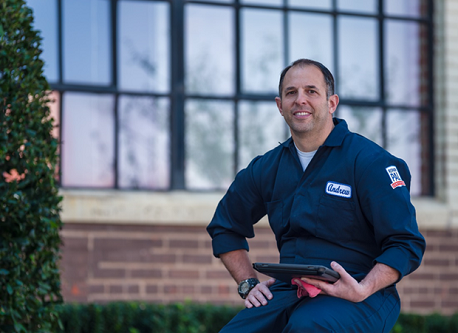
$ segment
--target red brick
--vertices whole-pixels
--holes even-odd
[[[162,240],[142,239],[128,239],[106,238],[107,239],[99,238],[94,239],[94,258],[98,261],[123,262],[149,262],[151,259],[151,254],[150,250],[153,248],[162,247]]]
[[[410,275],[409,278],[411,280],[421,280],[430,281],[434,279],[434,275],[430,273],[421,273],[417,272],[415,273]]]
[[[154,294],[158,293],[158,286],[156,285],[147,285],[146,288],[146,292],[149,294]]]
[[[126,271],[123,269],[96,269],[92,271],[94,279],[95,278],[125,278],[126,276]]]
[[[440,276],[440,280],[445,281],[457,281],[458,279],[458,273],[443,273],[438,276]]]
[[[109,293],[114,294],[119,294],[123,292],[123,290],[122,286],[118,285],[112,285],[110,286],[109,287]]]
[[[425,301],[421,300],[423,301],[411,301],[410,303],[411,307],[416,308],[421,308],[434,309],[435,303],[434,301]]]
[[[199,278],[199,271],[193,270],[171,270],[170,272],[169,270],[168,276],[171,278],[186,278],[195,279]]]
[[[153,254],[152,256],[151,254],[150,262],[153,263],[175,263],[176,261],[176,255],[174,254]]]
[[[133,278],[161,278],[162,276],[162,271],[159,269],[136,269],[131,271],[130,276]]]
[[[442,267],[448,267],[450,264],[450,260],[444,259],[431,259],[425,258],[423,262],[424,267],[425,266]]]
[[[226,270],[213,270],[211,271],[207,271],[206,274],[206,278],[211,279],[222,279],[231,278],[230,273]]]
[[[178,287],[175,285],[165,285],[164,288],[164,292],[167,294],[177,294],[178,292]]]
[[[131,294],[138,294],[139,292],[139,286],[137,285],[129,285],[127,288],[127,292]]]
[[[439,250],[442,252],[451,252],[455,253],[458,252],[458,244],[442,244],[444,245],[439,245]]]
[[[90,285],[89,288],[89,293],[103,293],[104,291],[104,286],[102,285]]]
[[[200,288],[200,292],[203,294],[212,294],[213,288],[210,286],[201,286]]]
[[[170,240],[169,245],[170,248],[175,249],[182,249],[180,248],[189,249],[194,249],[198,248],[198,241],[196,240],[182,240],[176,239],[174,240]]]
[[[185,255],[187,254],[183,255],[183,262],[186,263],[193,263],[206,264],[210,264],[212,261],[212,257],[209,253],[209,255]]]

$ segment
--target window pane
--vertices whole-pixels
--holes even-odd
[[[186,121],[186,154],[185,158],[186,164],[186,169],[185,174],[187,189],[218,189],[227,188],[232,181],[234,176],[234,161],[233,157],[234,151],[234,120],[233,103],[224,101],[188,100],[185,107]]]
[[[119,102],[119,188],[165,189],[169,187],[170,180],[169,131],[169,100],[164,98],[137,97],[125,96],[121,96]]]
[[[62,185],[70,187],[114,187],[114,111],[114,99],[111,95],[76,93],[67,92],[63,96],[62,139]]]
[[[421,65],[427,63],[427,53],[428,51],[426,43],[420,44],[420,39],[423,38],[419,28],[419,24],[412,22],[406,22],[390,20],[386,22],[386,37],[387,44],[385,50],[386,65],[385,69],[386,81],[386,92],[388,102],[394,104],[405,104],[413,106],[417,106],[421,104],[421,98],[426,98],[428,89],[427,85],[426,68]],[[423,104],[426,104],[426,99]]]
[[[275,5],[279,6],[282,5],[283,1],[284,0],[240,0],[240,3],[244,4],[248,4],[265,5]]]
[[[290,51],[289,50],[290,57],[289,62],[292,62],[297,59],[302,58],[307,58],[322,62],[332,73],[333,69],[333,58],[333,38],[332,17],[328,15],[295,13],[294,12],[290,14],[289,21],[289,33],[290,37],[289,41]]]
[[[338,10],[369,13],[376,13],[377,11],[377,5],[378,5],[376,0],[338,0],[337,2],[337,6]]]
[[[384,10],[386,14],[391,15],[396,15],[414,17],[418,17],[422,15],[426,15],[429,11],[428,10],[428,6],[427,1],[423,0],[384,0]]]
[[[58,72],[58,68],[57,27],[57,5],[56,0],[27,0],[27,5],[33,9],[34,21],[34,29],[41,31],[40,35],[43,39],[41,45],[43,52],[40,57],[44,62],[44,74],[49,82],[57,82],[59,78]]]
[[[394,155],[405,160],[409,167],[412,176],[411,191],[411,195],[416,195],[427,194],[427,190],[422,190],[422,184],[423,178],[427,179],[429,176],[427,171],[428,167],[427,161],[433,156],[429,156],[427,140],[429,136],[426,119],[421,117],[420,113],[416,111],[394,110],[390,110],[387,115],[387,150]]]
[[[339,25],[339,63],[338,92],[341,97],[375,100],[379,99],[379,86],[378,63],[379,59],[378,54],[378,42],[377,21],[374,19],[360,18],[340,17],[338,21]]]
[[[283,54],[282,50],[283,40],[282,33],[283,29],[282,20],[282,13],[278,11],[268,10],[262,10],[244,9],[241,14],[242,18],[242,89],[244,92],[267,93],[276,93],[278,89],[278,82],[280,73],[283,68]]]
[[[318,9],[332,9],[332,0],[322,0],[318,1],[314,0],[288,0],[288,4],[291,6],[303,8]]]
[[[343,105],[338,108],[337,118],[343,118],[347,123],[350,131],[360,134],[373,141],[383,147],[382,124],[382,119],[383,115],[382,110],[378,108],[362,107],[358,107]]]
[[[119,1],[118,54],[119,58],[118,69],[118,82],[121,89],[143,91],[166,92],[170,91],[169,56],[169,8],[168,4],[156,2],[134,1]]]
[[[188,5],[186,8],[186,23],[185,27],[186,37],[186,89],[188,93],[219,94],[234,94],[234,50],[235,48],[233,34],[233,8],[203,6],[199,5]]]
[[[286,140],[289,135],[289,132],[286,124],[279,112],[274,102],[257,102],[243,101],[238,105],[240,106],[238,119],[239,129],[239,161],[238,170],[245,168],[254,157],[261,155],[274,148],[280,143]]]
[[[96,84],[109,84],[111,81],[111,58],[110,27],[109,13],[110,13],[110,0],[81,0],[77,1],[69,0],[64,0],[62,4],[63,8],[63,49],[64,53],[63,58],[64,69],[63,77],[65,82]]]

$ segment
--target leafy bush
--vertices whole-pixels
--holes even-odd
[[[60,315],[64,328],[58,332],[75,333],[97,333],[101,332],[120,333],[141,333],[145,332],[164,333],[198,333],[217,332],[242,309],[238,307],[218,306],[207,304],[196,304],[188,302],[167,305],[150,303],[126,302],[113,302],[105,305],[91,304],[66,304],[59,307]]]
[[[103,305],[97,304],[64,304],[59,307],[60,316],[64,327],[58,332],[75,333],[97,333],[101,332],[120,333],[212,333],[219,332],[223,326],[227,323],[242,309],[241,307],[219,306],[208,304],[199,304],[188,302],[181,304],[171,304],[165,305],[150,303],[128,302],[114,302]],[[402,313],[391,333],[458,333],[458,314],[451,316],[445,316],[437,314],[423,315]]]
[[[41,39],[31,26],[33,19],[31,10],[26,7],[23,0],[1,0],[0,5],[0,102],[2,109],[0,116],[0,288],[0,332],[54,332],[58,323],[58,319],[55,304],[61,302],[60,285],[60,275],[57,265],[61,241],[58,233],[62,223],[59,216],[60,199],[54,177],[57,161],[57,140],[52,137],[53,124],[49,118],[48,97],[49,86],[43,75],[43,63],[40,59],[40,45]]]

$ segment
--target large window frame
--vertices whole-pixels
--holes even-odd
[[[288,13],[294,12],[302,13],[326,14],[332,16],[333,43],[332,68],[338,84],[339,60],[338,21],[339,17],[358,17],[376,19],[378,26],[378,100],[371,100],[340,98],[340,105],[355,107],[376,107],[382,111],[382,146],[388,145],[386,115],[390,109],[405,111],[414,110],[426,118],[427,136],[423,138],[422,144],[428,145],[428,163],[421,195],[434,195],[434,179],[433,104],[433,0],[424,0],[427,9],[423,17],[392,16],[384,14],[384,0],[377,0],[377,13],[367,13],[337,10],[337,0],[332,0],[332,10],[324,10],[289,6],[287,0],[283,0],[283,5],[279,6],[251,4],[238,0],[223,2],[184,0],[140,0],[145,1],[167,3],[169,7],[170,37],[170,93],[138,92],[120,90],[118,83],[118,61],[117,56],[118,42],[118,4],[120,0],[110,0],[111,62],[111,81],[109,85],[70,84],[63,81],[63,29],[62,0],[56,0],[57,10],[58,82],[50,82],[51,88],[59,94],[60,101],[67,92],[80,92],[100,94],[112,94],[115,100],[114,107],[115,156],[114,161],[114,189],[119,189],[119,160],[118,156],[119,134],[119,100],[121,95],[128,96],[165,97],[170,99],[170,187],[166,190],[187,190],[185,173],[186,161],[185,143],[186,139],[185,124],[185,105],[187,100],[217,100],[233,102],[234,122],[234,174],[240,169],[239,160],[239,141],[237,117],[240,103],[246,101],[273,102],[276,94],[272,93],[261,94],[244,92],[242,88],[241,11],[248,8],[255,9],[281,11],[283,19],[283,45],[278,46],[282,48],[284,67],[290,63],[288,40]],[[190,94],[186,92],[185,35],[185,10],[188,5],[220,6],[234,9],[234,54],[235,67],[234,95],[203,94]],[[425,44],[426,60],[424,65],[427,72],[424,79],[429,83],[425,92],[427,103],[420,106],[390,104],[387,100],[386,82],[385,47],[384,42],[386,38],[385,24],[387,20],[420,23],[426,27]],[[62,103],[59,103],[60,121],[64,116]],[[61,153],[65,155],[65,149],[60,148]]]

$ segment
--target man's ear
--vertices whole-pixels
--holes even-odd
[[[335,95],[330,96],[328,101],[329,113],[332,114],[335,112],[339,103],[339,98],[337,94],[333,94]]]
[[[281,115],[283,116],[283,113],[281,103],[281,99],[280,97],[276,97],[275,99],[277,106],[278,109]]]

